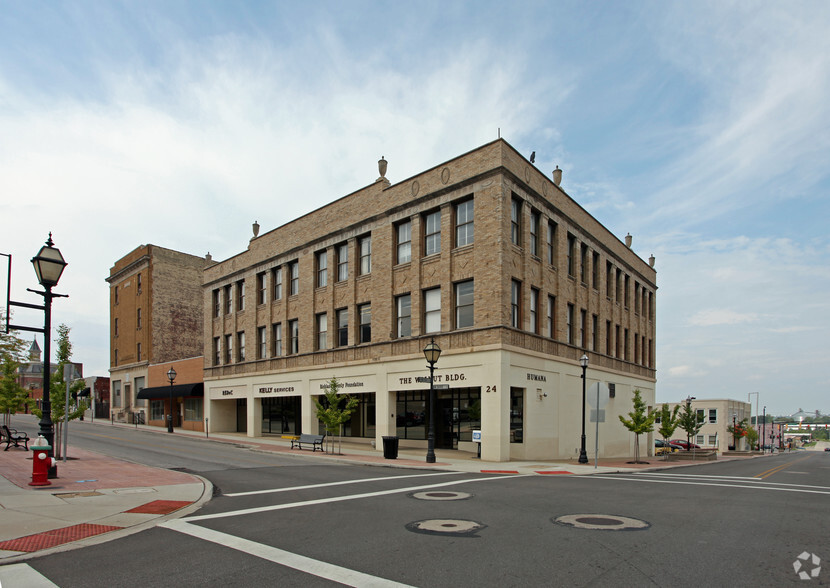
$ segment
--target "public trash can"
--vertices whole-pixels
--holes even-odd
[[[395,436],[382,436],[383,444],[383,455],[385,459],[396,459],[398,454],[398,443],[399,439]]]

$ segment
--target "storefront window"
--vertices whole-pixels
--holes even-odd
[[[164,401],[159,400],[151,401],[151,420],[165,420]]]
[[[184,417],[185,421],[201,421],[202,419],[203,398],[186,398],[184,401],[184,408],[185,412]]]
[[[262,432],[276,434],[301,434],[300,420],[301,412],[300,397],[295,396],[293,397],[269,398],[262,398]]]
[[[510,443],[523,443],[523,419],[524,389],[520,388],[511,388],[510,407]]]

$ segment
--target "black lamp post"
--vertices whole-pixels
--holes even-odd
[[[586,418],[586,372],[589,362],[589,357],[585,354],[579,360],[582,370],[582,422],[581,445],[578,461],[580,463],[588,463],[586,448],[585,420]]]
[[[177,372],[172,367],[167,371],[167,376],[170,382],[170,411],[168,417],[168,433],[173,433],[173,384],[177,374]]]
[[[761,437],[762,441],[762,454],[765,453],[766,437],[765,425],[766,423],[766,408],[764,405],[763,412],[763,420]]]
[[[45,438],[50,447],[49,454],[51,458],[54,454],[54,426],[51,416],[50,387],[51,369],[50,370],[51,307],[53,298],[66,296],[52,293],[52,288],[56,286],[67,264],[59,250],[54,247],[50,232],[46,243],[31,261],[40,284],[45,288],[43,292],[28,290],[43,296],[44,304],[42,308],[44,312],[44,357],[43,378],[42,415],[39,434]],[[49,478],[57,478],[57,466],[50,467]],[[40,307],[29,305],[35,308]]]
[[[441,349],[434,341],[434,336],[423,350],[430,372],[430,392],[429,399],[430,405],[429,414],[428,445],[426,459],[426,463],[435,463],[436,459],[434,451],[434,408],[435,404],[434,393],[434,382],[433,380],[434,366],[441,354]]]

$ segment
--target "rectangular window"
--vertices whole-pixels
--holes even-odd
[[[119,289],[117,285],[113,287],[114,297],[114,302],[117,306],[119,302]]]
[[[584,243],[580,245],[580,280],[583,284],[587,284],[588,280],[588,246]]]
[[[272,357],[278,357],[282,355],[282,327],[281,323],[276,323],[272,325],[272,342],[271,346],[272,354],[271,352]]]
[[[359,238],[358,243],[360,259],[359,274],[364,275],[371,273],[371,236],[369,235]]]
[[[524,389],[511,387],[510,392],[510,443],[523,443],[523,416],[524,394]]]
[[[622,289],[623,285],[622,278],[622,270],[618,269],[616,271],[616,302],[619,303],[622,301]]]
[[[398,264],[409,263],[411,260],[411,221],[406,221],[396,225],[396,237],[397,251],[396,258]]]
[[[344,281],[348,279],[348,243],[344,243],[337,246],[336,250],[337,254],[337,281]]]
[[[712,424],[717,424],[718,421],[717,416],[717,409],[709,409],[709,423]]]
[[[521,328],[521,283],[515,279],[511,281],[511,326],[515,328]]]
[[[521,246],[521,219],[522,201],[514,196],[511,201],[511,241],[514,245]]]
[[[474,326],[474,284],[473,279],[455,284],[455,302],[456,306],[455,313],[455,328],[460,329]]]
[[[289,289],[289,296],[293,296],[299,294],[299,265],[298,261],[294,261],[289,264],[289,278],[290,282]]]
[[[573,345],[575,343],[574,334],[574,305],[569,303],[567,306],[567,316],[566,318],[567,322],[566,326],[567,332],[566,343]]]
[[[151,420],[165,420],[165,401],[151,401]]]
[[[624,307],[629,309],[630,303],[629,305],[630,299],[630,276],[626,274],[624,280]]]
[[[147,407],[147,399],[138,399],[139,394],[145,387],[145,377],[141,377],[136,377],[134,381],[134,390],[136,395],[135,404],[136,407]]]
[[[326,313],[321,313],[316,315],[316,350],[325,350],[327,347],[327,317]]]
[[[118,318],[115,318],[114,321],[114,336],[117,337],[118,337],[119,331],[119,325]]]
[[[640,315],[640,284],[635,279],[634,298],[634,311],[635,315]]]
[[[465,245],[472,244],[474,240],[474,201],[471,199],[460,203],[455,206],[456,236],[456,247],[460,247]]]
[[[142,274],[140,273],[136,275],[137,281],[137,294],[141,294],[142,292]]]
[[[615,330],[615,357],[621,358],[621,345],[620,326],[616,324],[614,328]]]
[[[427,256],[434,254],[439,253],[441,249],[441,213],[440,210],[425,215],[424,220],[424,255]]]
[[[555,297],[551,295],[548,295],[547,314],[547,334],[550,339],[555,339]]]
[[[638,364],[640,360],[639,353],[640,346],[639,343],[639,334],[635,333],[634,336],[634,364]]]
[[[336,311],[337,327],[337,338],[336,347],[344,347],[348,345],[348,309],[341,309]]]
[[[273,295],[273,300],[278,300],[282,299],[282,286],[283,276],[282,267],[277,267],[272,270],[273,288],[274,288]]]
[[[245,332],[243,331],[237,333],[237,362],[245,362]]]
[[[698,434],[696,437],[695,443],[699,445],[703,445],[704,443],[704,437],[706,436]]]
[[[122,382],[119,380],[117,380],[112,383],[113,407],[122,407],[121,398],[121,388]]]
[[[535,288],[530,288],[530,331],[535,334],[538,334],[538,310],[539,290]]]
[[[298,319],[293,319],[288,321],[289,339],[289,343],[288,354],[297,354],[299,349],[299,330]]]
[[[530,254],[538,257],[540,252],[539,239],[540,221],[541,217],[539,212],[535,210],[531,210],[530,219]]]
[[[575,261],[576,249],[576,240],[575,236],[569,233],[567,236],[567,261],[568,275],[571,277],[575,277],[575,267],[576,259]]]
[[[367,343],[371,342],[371,305],[367,303],[358,306],[359,322],[359,343]]]
[[[606,294],[609,301],[612,297],[613,289],[613,267],[610,262],[606,262]]]
[[[267,281],[265,272],[261,272],[257,274],[257,304],[261,305],[267,303]]]
[[[606,320],[606,355],[611,356],[612,354],[612,338],[611,340],[612,335],[611,322]]]
[[[592,325],[591,342],[590,351],[599,351],[599,346],[598,315],[594,314],[592,316]]]
[[[142,347],[140,342],[138,343],[137,344],[137,361],[142,361]]]
[[[557,225],[554,221],[549,221],[547,227],[546,245],[547,251],[547,263],[554,266],[556,265],[556,233]]]
[[[193,421],[202,422],[203,399],[199,398],[186,398],[184,401],[184,421]]]
[[[591,268],[592,272],[592,286],[595,290],[599,290],[599,285],[600,279],[599,275],[600,269],[600,258],[599,253],[593,251],[592,256],[592,264]]]
[[[233,309],[232,298],[232,286],[227,284],[224,288],[224,298],[225,314],[231,314]]]
[[[708,445],[711,446],[716,446],[717,444],[717,435],[713,435],[712,434],[708,435]]]
[[[267,334],[265,326],[260,326],[257,330],[257,359],[265,359],[267,356]]]
[[[245,290],[245,284],[244,280],[238,281],[236,286],[237,292],[237,311],[241,311],[244,310]]]
[[[233,340],[232,335],[228,334],[229,335],[225,335],[225,355],[223,363],[227,365],[232,363],[233,353],[232,355],[233,344]]]
[[[579,325],[579,335],[580,347],[584,349],[587,348],[587,331],[586,333],[587,325],[587,314],[586,310],[582,309],[580,310]]]
[[[142,315],[141,308],[137,308],[136,319],[136,328],[141,330],[142,326]]]
[[[213,306],[213,317],[216,318],[221,315],[221,306],[220,289],[214,289],[212,294]]]
[[[435,288],[424,292],[424,332],[429,333],[440,332],[441,328],[441,293],[440,288]]]
[[[411,335],[411,295],[409,294],[396,297],[397,337],[407,337]]]
[[[327,251],[323,250],[316,253],[316,287],[325,287],[327,284]]]
[[[624,329],[623,353],[623,359],[628,362],[629,358],[629,328]]]
[[[213,365],[217,366],[221,364],[221,341],[220,337],[213,337]]]

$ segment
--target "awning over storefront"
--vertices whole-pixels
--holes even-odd
[[[197,383],[195,384],[182,384],[178,385],[144,388],[137,394],[137,399],[143,399],[154,400],[170,398],[171,393],[173,397],[204,397],[204,383]]]

